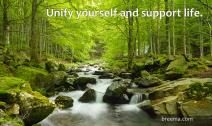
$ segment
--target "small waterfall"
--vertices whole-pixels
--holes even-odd
[[[138,94],[133,95],[130,101],[130,104],[136,104],[143,101],[143,100],[147,99],[147,95],[142,93]]]

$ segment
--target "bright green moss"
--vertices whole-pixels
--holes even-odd
[[[23,66],[19,67],[18,67],[15,75],[17,75],[15,76],[23,79],[27,81],[33,81],[37,75],[41,75],[45,76],[49,73],[48,72],[42,69],[32,67],[28,67]]]
[[[29,83],[19,78],[11,77],[0,77],[0,92],[20,92],[18,91],[23,90],[29,92],[31,92],[32,91]]]
[[[1,125],[10,126],[24,126],[24,125],[23,121],[19,118],[3,117],[0,117],[0,125],[3,126]]]

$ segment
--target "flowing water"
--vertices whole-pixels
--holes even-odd
[[[132,97],[131,102],[131,104],[118,105],[114,106],[110,105],[106,103],[103,103],[103,96],[106,91],[107,87],[112,83],[112,79],[98,79],[98,75],[92,75],[92,73],[98,68],[94,68],[90,67],[92,68],[83,68],[83,71],[84,70],[88,72],[82,72],[78,73],[80,77],[81,76],[88,77],[92,77],[97,79],[97,84],[95,85],[88,85],[88,86],[96,91],[97,95],[96,102],[92,103],[82,103],[77,100],[82,96],[85,91],[82,91],[62,92],[58,94],[60,95],[69,96],[73,98],[74,99],[74,103],[73,107],[64,110],[58,109],[55,110],[50,116],[43,120],[40,124],[43,126],[163,126],[162,122],[151,119],[148,115],[137,107],[136,103],[142,101],[142,95],[139,94]],[[56,96],[49,98],[53,100],[59,95]],[[177,124],[175,125],[170,125],[173,126],[177,126]]]

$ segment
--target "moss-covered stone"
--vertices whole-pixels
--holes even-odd
[[[25,80],[30,82],[30,83],[32,87],[32,88],[41,87],[42,87],[42,85],[45,81],[48,74],[48,72],[42,69],[33,67],[32,67],[21,66],[17,68],[15,75],[17,77]]]
[[[70,97],[66,96],[58,96],[55,100],[55,102],[57,105],[58,106],[61,108],[65,108],[64,109],[72,107],[73,105],[74,100]]]
[[[19,78],[11,77],[0,77],[0,100],[8,103],[12,103],[17,100],[17,99],[16,95],[22,91],[31,92],[32,92],[32,90],[29,83]]]
[[[23,93],[20,93],[18,97],[19,97],[20,110],[21,114],[20,112],[21,115],[25,115],[24,121],[26,125],[31,125],[37,123],[41,121],[45,118],[50,114],[51,114],[54,109],[54,104],[49,101],[48,98],[47,98],[43,96],[39,93],[38,92],[34,92],[31,94],[25,92],[21,92]]]
[[[212,82],[207,82],[207,83],[205,86],[204,84],[199,82],[196,82],[191,85],[190,86],[186,93],[187,93],[188,97],[191,99],[200,100],[206,97],[211,93],[212,93],[211,91],[212,89],[210,83]]]
[[[188,67],[188,64],[184,56],[179,56],[175,59],[177,60],[172,61],[169,65],[166,70],[166,79],[170,80],[174,80],[182,77],[183,75],[186,71]]]
[[[18,104],[20,107],[20,115],[25,116],[24,121],[26,125],[31,125],[39,122],[45,118],[52,112],[54,108],[54,104],[49,101],[49,99],[37,92],[33,92],[31,88],[29,83],[19,78],[11,77],[0,77],[0,100],[7,103],[12,104]]]
[[[0,117],[0,125],[3,126],[24,126],[24,125],[23,121],[19,118],[17,117],[13,118],[8,116],[6,117]]]

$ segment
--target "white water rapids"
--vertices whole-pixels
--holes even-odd
[[[73,107],[64,110],[58,109],[57,109],[50,115],[40,123],[43,126],[150,126],[154,126],[155,125],[154,121],[149,121],[151,120],[147,115],[147,114],[142,111],[138,108],[136,104],[129,104],[119,105],[113,106],[103,102],[103,96],[105,93],[107,88],[111,85],[112,81],[112,79],[99,79],[97,75],[95,75],[91,74],[99,68],[90,67],[88,68],[83,68],[81,69],[88,72],[81,72],[77,74],[81,77],[91,77],[96,78],[97,82],[97,84],[93,85],[88,85],[88,86],[96,91],[97,99],[96,97],[96,102],[92,103],[82,103],[77,100],[85,93],[85,91],[81,91],[63,92],[60,93],[56,96],[49,98],[53,100],[59,95],[68,96],[73,98],[74,102]]]

